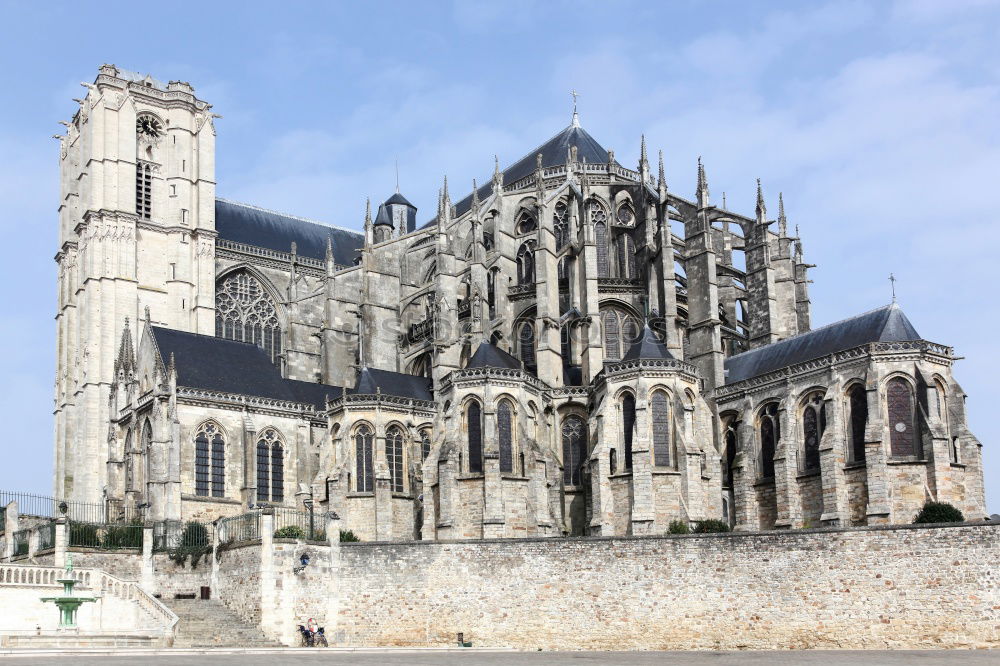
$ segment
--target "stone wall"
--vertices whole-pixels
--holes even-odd
[[[216,560],[212,565],[213,597],[220,599],[243,619],[253,624],[259,624],[261,620],[261,559],[262,552],[261,543],[257,541],[225,549],[218,554]]]
[[[459,631],[476,646],[558,649],[699,649],[1000,647],[1000,595],[995,564],[1000,547],[1000,529],[992,524],[946,527],[913,526],[630,538],[498,540],[489,541],[343,544],[336,588],[340,610],[334,640],[341,645],[452,645]]]
[[[187,595],[194,594],[200,597],[200,589],[204,586],[211,586],[212,560],[212,553],[205,554],[199,560],[196,566],[192,566],[192,560],[189,556],[183,564],[179,564],[171,559],[167,552],[159,552],[152,555],[155,580],[155,592],[164,600],[174,599],[179,595]]]

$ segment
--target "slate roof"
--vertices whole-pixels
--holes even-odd
[[[643,359],[651,360],[670,359],[674,358],[667,349],[664,344],[646,324],[643,329],[641,338],[636,341],[629,349],[621,360],[628,361]]]
[[[488,341],[483,340],[465,367],[470,368],[475,368],[490,367],[512,369],[521,369],[522,367],[520,360],[509,354]]]
[[[397,192],[384,202],[386,205],[395,204],[401,204],[415,208],[417,208],[402,195],[398,192]]]
[[[389,215],[387,204],[381,204],[378,208],[376,217],[374,221],[374,225],[387,225],[392,226],[393,222]]]
[[[151,332],[163,362],[167,365],[173,353],[178,376],[177,381],[179,386],[311,404],[322,410],[324,396],[336,397],[342,393],[341,387],[285,379],[264,350],[256,345],[217,337],[152,326]]]
[[[756,349],[732,356],[725,360],[726,383],[731,384],[785,367],[872,342],[913,341],[922,339],[897,303],[889,305]]]
[[[232,241],[283,252],[290,252],[292,242],[296,242],[298,255],[320,260],[325,260],[328,237],[333,239],[335,264],[353,266],[364,241],[363,233],[340,228],[242,203],[217,198],[215,206],[216,228],[220,238]]]
[[[433,400],[432,383],[430,378],[365,367],[361,370],[355,387],[346,391],[350,394],[374,394],[380,391],[383,394],[399,397],[428,401]]]
[[[511,184],[531,174],[536,169],[536,155],[542,153],[542,167],[562,165],[566,163],[569,146],[577,146],[577,158],[581,161],[585,160],[590,163],[608,163],[608,152],[582,127],[570,125],[511,165],[503,171],[504,184]],[[458,216],[464,215],[471,207],[472,192],[454,205]],[[478,188],[479,200],[484,200],[492,194],[492,181]],[[432,221],[423,226],[431,226],[436,221]]]

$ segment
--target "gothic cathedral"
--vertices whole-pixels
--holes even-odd
[[[985,515],[981,444],[967,428],[963,391],[952,375],[953,349],[923,339],[896,303],[818,328],[811,327],[808,265],[798,235],[790,233],[780,196],[775,219],[769,218],[759,183],[755,215],[740,214],[711,203],[705,167],[699,162],[696,195],[689,199],[668,190],[661,156],[654,175],[643,140],[637,169],[626,168],[573,118],[569,126],[454,201],[446,179],[434,215],[422,215],[399,191],[365,213],[363,233],[219,198],[215,194],[215,115],[187,82],[167,83],[104,64],[61,138],[55,407],[55,495],[146,510],[151,520],[209,520],[263,506],[314,506],[333,512],[363,540],[390,540],[663,534],[672,521],[723,520],[741,530],[908,523],[927,499],[951,502],[972,519]]]

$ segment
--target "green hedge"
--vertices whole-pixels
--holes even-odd
[[[730,530],[728,523],[717,519],[709,519],[698,522],[694,530],[694,533],[712,533],[729,532]]]
[[[927,501],[914,520],[914,524],[964,522],[965,518],[961,511],[949,503]]]

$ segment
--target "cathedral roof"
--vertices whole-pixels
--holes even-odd
[[[364,367],[361,371],[355,387],[346,391],[351,394],[373,394],[380,393],[392,396],[428,401],[433,400],[432,383],[429,378],[390,371]]]
[[[415,208],[415,206],[402,195],[398,191],[383,203],[387,205],[396,204],[400,204],[408,206]]]
[[[289,253],[292,241],[296,243],[298,255],[324,261],[328,238],[332,240],[335,264],[353,266],[364,241],[363,234],[290,215],[268,210],[247,204],[217,198],[215,206],[216,228],[221,239]]]
[[[795,364],[810,360],[872,342],[913,341],[922,339],[897,303],[892,304],[762,347],[729,357],[725,362],[726,383],[731,384]]]
[[[177,373],[177,384],[180,386],[310,404],[322,409],[324,396],[336,397],[343,391],[340,387],[284,379],[265,351],[256,345],[217,337],[152,326],[151,332],[164,365],[173,357]]]
[[[385,225],[392,226],[393,222],[389,214],[388,207],[384,204],[379,205],[374,225]]]
[[[518,359],[504,351],[488,341],[483,340],[465,367],[472,368],[491,367],[513,369],[521,369],[522,365]]]
[[[536,168],[537,154],[542,153],[542,168],[566,164],[568,149],[574,145],[577,149],[577,159],[581,161],[585,160],[590,163],[608,163],[608,152],[586,130],[575,124],[571,124],[550,139],[529,152],[523,157],[502,171],[504,184],[511,184],[531,174]],[[460,217],[472,207],[472,192],[454,205],[457,213]],[[492,181],[477,189],[479,200],[484,200],[492,194]],[[433,219],[427,226],[434,224]]]
[[[621,360],[628,361],[643,359],[647,360],[672,359],[673,357],[664,344],[646,323],[643,329],[641,338],[634,343],[632,345]]]

